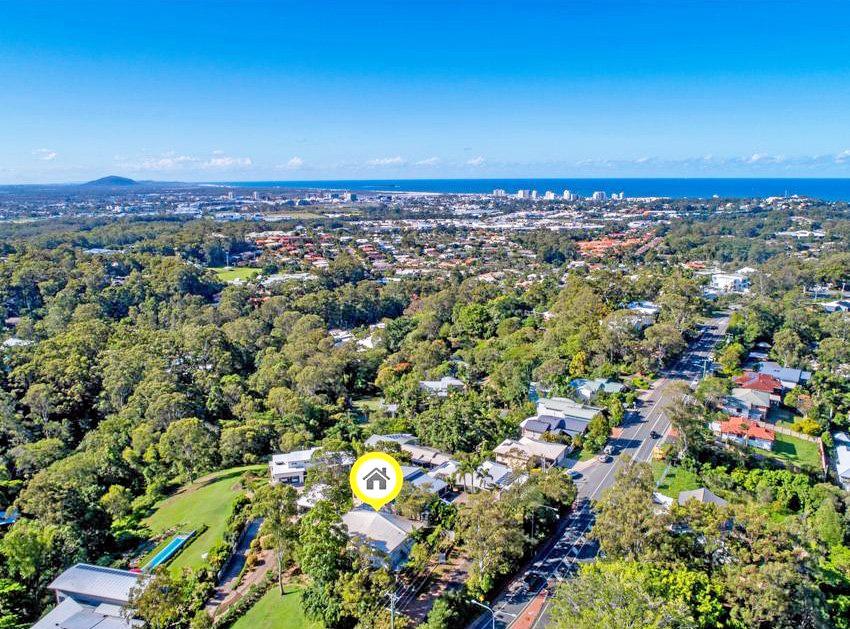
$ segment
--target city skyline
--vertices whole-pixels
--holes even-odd
[[[845,113],[850,106],[850,46],[841,32],[850,10],[839,2],[797,3],[531,3],[518,8],[501,2],[452,4],[335,3],[270,5],[266,3],[78,3],[73,6],[38,2],[7,5],[0,47],[0,72],[4,77],[4,94],[0,101],[0,184],[82,181],[113,173],[140,179],[196,181],[530,177],[850,177],[850,136]]]

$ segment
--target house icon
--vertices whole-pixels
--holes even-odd
[[[382,491],[386,490],[389,477],[386,473],[386,468],[374,468],[362,479],[366,481],[366,490],[372,490],[376,489],[375,485],[377,485],[377,489]]]

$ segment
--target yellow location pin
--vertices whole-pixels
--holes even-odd
[[[404,480],[401,468],[395,458],[383,452],[369,452],[358,458],[352,467],[349,478],[354,495],[377,511],[383,506],[391,501],[399,494]]]

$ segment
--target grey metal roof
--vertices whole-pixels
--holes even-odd
[[[79,563],[61,573],[48,587],[52,590],[63,592],[74,598],[78,597],[101,602],[119,602],[126,604],[129,600],[131,590],[138,586],[143,576],[129,571],[87,564]]]
[[[678,496],[678,504],[683,505],[690,500],[696,500],[703,503],[712,503],[721,506],[725,506],[728,504],[726,500],[722,499],[706,488],[699,488],[695,490],[681,491]]]

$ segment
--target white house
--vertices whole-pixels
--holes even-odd
[[[460,473],[460,463],[455,460],[449,460],[432,471],[432,475],[460,487],[466,491],[475,491],[483,489],[500,490],[510,487],[514,482],[521,482],[522,476],[517,476],[510,467],[487,459],[472,473]]]
[[[295,485],[303,485],[305,481],[307,470],[311,462],[312,456],[321,448],[315,447],[309,449],[293,451],[288,453],[274,454],[271,458],[269,465],[272,483],[283,483]]]
[[[730,273],[716,272],[711,274],[710,279],[710,286],[719,292],[724,293],[742,293],[749,291],[750,282],[749,278],[740,273]]]
[[[451,391],[463,390],[466,386],[462,381],[456,378],[448,376],[444,376],[439,380],[426,380],[420,381],[420,389],[430,394],[439,397],[447,397]]]
[[[317,464],[327,466],[351,466],[354,461],[353,456],[346,452],[328,452],[317,455],[321,448],[315,447],[308,449],[273,455],[269,464],[272,483],[285,483],[298,486],[303,485],[309,468]]]
[[[34,629],[130,629],[143,626],[141,620],[124,617],[126,607],[130,600],[131,591],[143,585],[149,577],[140,573],[100,566],[78,563],[61,573],[48,587],[56,595],[57,605],[31,627]]]

